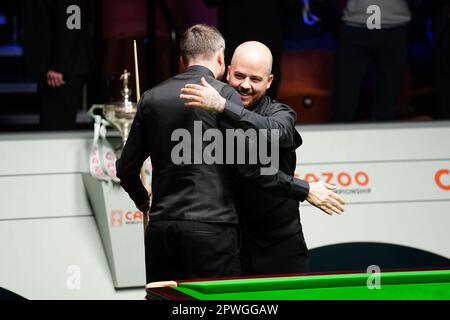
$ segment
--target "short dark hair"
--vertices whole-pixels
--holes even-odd
[[[185,63],[189,63],[190,60],[197,57],[211,58],[214,53],[221,48],[225,49],[225,41],[222,35],[215,27],[203,24],[197,24],[186,30],[181,39],[180,44],[181,57]]]

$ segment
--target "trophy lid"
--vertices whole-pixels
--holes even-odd
[[[122,96],[125,103],[126,104],[131,101],[130,100],[131,92],[132,92],[130,88],[129,90],[128,84],[131,73],[127,71],[127,69],[126,68],[120,78],[123,82],[123,87],[121,91]]]
[[[127,71],[127,69],[126,68],[120,78],[123,82],[123,85],[121,90],[122,100],[110,103],[105,105],[105,108],[108,109],[114,108],[115,109],[125,109],[121,112],[131,113],[129,112],[136,112],[137,104],[137,103],[131,101],[131,95],[132,91],[129,87],[129,81],[131,74],[131,73]]]

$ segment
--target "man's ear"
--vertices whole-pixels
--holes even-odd
[[[217,54],[217,63],[218,61],[219,65],[221,65],[225,63],[224,53],[224,49],[222,48],[220,48]]]
[[[181,56],[179,59],[179,65],[178,63],[179,68],[179,72],[181,73],[185,71],[187,68],[187,62],[186,64],[184,60]]]
[[[266,88],[267,89],[269,89],[271,85],[274,78],[273,74],[271,74],[270,76],[269,74],[268,81]]]
[[[226,79],[228,83],[230,80],[231,66],[228,66],[227,70],[227,74]]]

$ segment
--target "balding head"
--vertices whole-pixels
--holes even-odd
[[[254,41],[249,41],[241,44],[235,49],[231,62],[231,67],[233,64],[250,63],[256,65],[260,68],[265,69],[265,73],[270,76],[272,69],[272,64],[273,60],[272,55],[270,50],[267,46],[260,42]]]
[[[267,89],[269,89],[273,79],[273,75],[271,74],[272,64],[272,55],[268,47],[259,42],[254,41],[250,41],[241,44],[236,48],[232,58],[231,63],[228,69],[227,77],[228,83],[240,93],[242,101],[245,107],[249,107],[259,102],[262,97],[266,94]]]

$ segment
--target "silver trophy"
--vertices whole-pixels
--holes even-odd
[[[128,86],[129,80],[131,74],[125,69],[123,73],[120,78],[123,82],[123,87],[121,91],[122,101],[114,102],[109,104],[99,105],[93,105],[89,112],[91,116],[95,117],[94,112],[97,109],[102,109],[102,113],[103,117],[107,120],[110,125],[118,130],[122,138],[122,144],[120,148],[121,150],[126,143],[137,109],[137,104],[130,101],[131,91]]]
[[[130,73],[125,69],[123,73],[120,78],[123,82],[123,87],[121,91],[123,101],[118,102],[104,105],[103,112],[104,115],[111,125],[117,129],[120,133],[122,137],[123,145],[125,144],[129,134],[133,120],[137,110],[137,104],[130,101],[131,91],[128,86],[129,76],[130,78]]]

